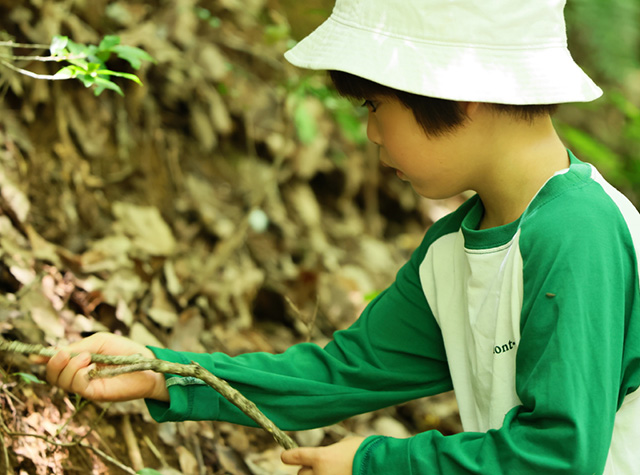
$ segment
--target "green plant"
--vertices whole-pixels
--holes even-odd
[[[195,12],[198,18],[203,21],[209,24],[209,26],[215,29],[220,28],[222,22],[220,18],[214,15],[213,15],[211,11],[205,8],[201,7],[195,7]]]
[[[35,376],[31,374],[20,372],[19,372],[11,374],[14,376],[18,376],[21,379],[23,383],[30,384],[46,384],[46,383]]]
[[[0,46],[11,48],[21,48],[36,49],[49,48],[50,56],[0,54],[0,65],[19,73],[36,79],[57,80],[77,79],[83,83],[85,87],[94,87],[94,92],[97,96],[107,89],[112,90],[123,96],[122,88],[111,79],[115,76],[130,80],[141,85],[140,79],[134,74],[116,71],[108,68],[106,63],[113,55],[128,62],[134,70],[138,70],[144,61],[156,62],[149,54],[138,48],[121,44],[118,36],[110,35],[104,37],[99,45],[85,45],[74,42],[65,36],[54,36],[50,45],[24,44],[7,41],[0,42]],[[16,66],[11,62],[19,60],[63,63],[67,64],[52,75],[37,74],[31,71]]]
[[[598,79],[602,78],[615,82],[628,72],[640,66],[640,30],[638,26],[640,19],[640,0],[635,0],[577,0],[567,2],[567,23],[571,48],[579,59],[579,64],[584,65],[589,72],[596,75]]]
[[[162,475],[161,472],[158,471],[154,469],[148,468],[143,468],[143,469],[136,472],[136,474],[141,475]]]
[[[357,145],[361,145],[367,142],[365,130],[363,126],[363,119],[366,115],[364,109],[358,107],[350,100],[340,96],[333,88],[327,85],[327,81],[318,76],[305,77],[298,81],[289,85],[290,93],[294,109],[294,122],[299,139],[304,143],[309,143],[314,140],[317,133],[317,127],[314,117],[308,109],[308,105],[305,99],[309,97],[314,97],[319,100],[335,121],[339,124],[341,132],[348,140]]]

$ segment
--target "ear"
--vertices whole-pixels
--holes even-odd
[[[481,102],[474,102],[460,101],[459,104],[461,110],[468,118],[473,119],[477,113],[481,106]]]

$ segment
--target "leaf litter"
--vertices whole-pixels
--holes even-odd
[[[388,285],[430,224],[462,198],[437,203],[422,199],[377,165],[375,151],[364,145],[364,126],[346,132],[336,122],[325,77],[303,75],[280,59],[290,43],[286,13],[272,1],[175,1],[62,2],[39,0],[32,8],[0,1],[0,27],[17,41],[45,43],[62,32],[77,42],[96,42],[107,34],[119,34],[122,44],[140,47],[156,58],[158,65],[144,65],[139,72],[144,87],[122,82],[125,98],[107,92],[97,98],[80,86],[20,78],[5,69],[0,71],[0,274],[0,331],[4,338],[60,346],[102,329],[122,334],[143,343],[193,351],[224,351],[233,355],[249,351],[281,352],[299,340],[325,344],[335,330],[350,326],[371,297]],[[0,465],[10,473],[130,473],[81,445],[61,446],[82,438],[129,468],[138,452],[145,466],[169,474],[289,474],[297,470],[284,466],[270,437],[258,430],[218,422],[152,423],[142,403],[84,404],[48,385],[30,384],[15,373],[33,374],[44,380],[42,367],[16,355],[2,354],[0,404],[7,459],[0,454]],[[351,433],[379,433],[404,437],[421,430],[460,431],[454,399],[448,394],[358,416],[335,426],[298,433],[298,441],[306,445],[329,444]],[[124,419],[131,418],[132,442],[119,437]],[[351,123],[361,121],[355,107]]]

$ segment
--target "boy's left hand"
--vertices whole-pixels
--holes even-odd
[[[312,448],[306,447],[302,447],[288,450],[282,453],[281,459],[285,464],[292,465],[301,465],[302,467],[297,475],[352,475],[353,462],[356,452],[363,441],[365,437],[348,437],[339,442],[329,446]]]

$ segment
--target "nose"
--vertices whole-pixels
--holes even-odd
[[[374,114],[370,113],[368,114],[367,131],[367,136],[370,141],[379,146],[381,145],[381,138],[376,118]]]

